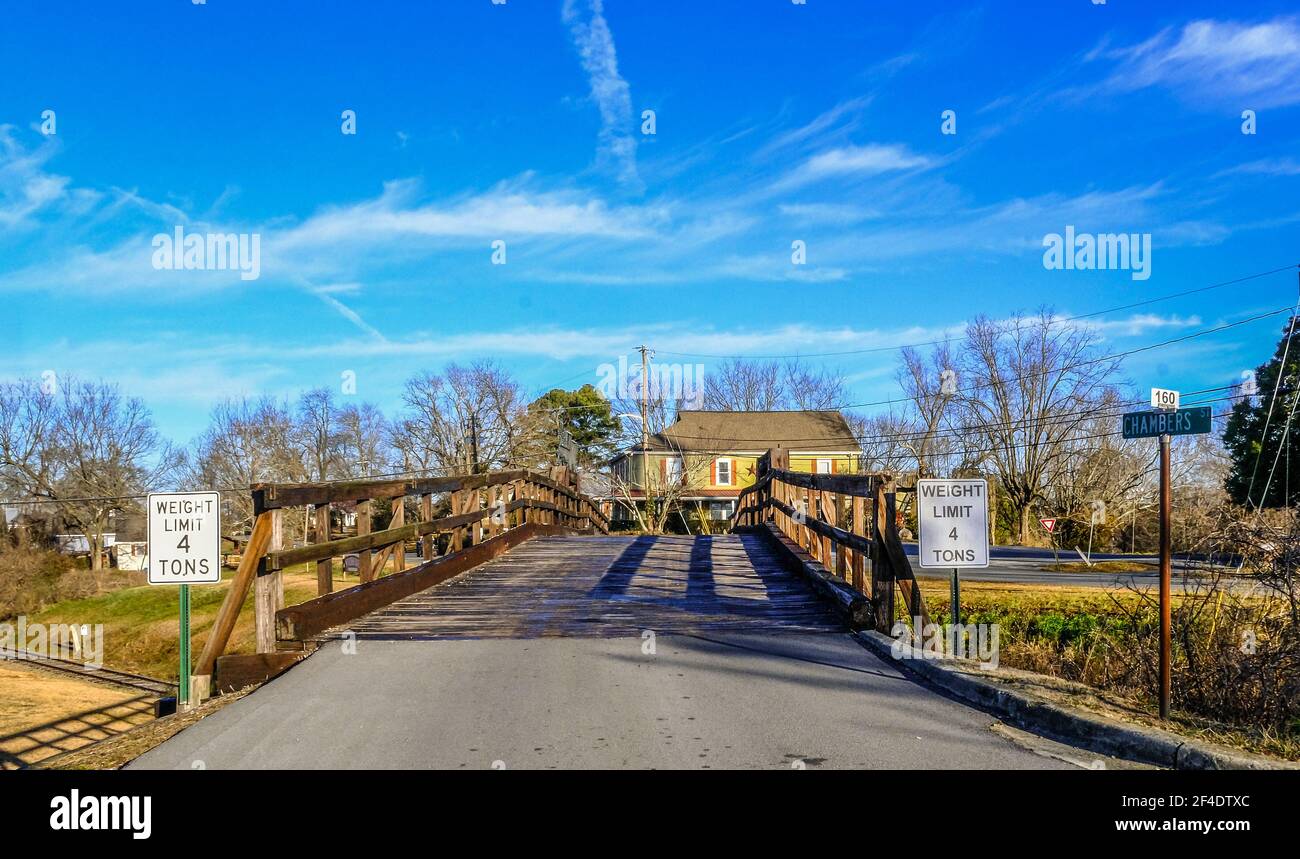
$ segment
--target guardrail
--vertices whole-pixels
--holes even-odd
[[[890,475],[853,475],[817,474],[789,471],[788,451],[773,448],[759,460],[757,482],[741,492],[733,522],[736,528],[767,528],[775,535],[783,536],[818,563],[828,578],[821,590],[855,617],[855,599],[869,601],[876,629],[889,634],[896,616],[893,598],[895,583],[904,600],[908,618],[920,617],[923,625],[931,623],[916,580],[898,534],[896,518],[896,495],[900,490]]]

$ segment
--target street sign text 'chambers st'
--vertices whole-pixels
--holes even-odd
[[[922,479],[917,481],[919,541],[919,563],[922,568],[987,568],[989,563],[988,493],[986,480],[981,479]]]
[[[220,535],[220,497],[217,491],[173,493],[151,493],[148,497],[148,582],[152,585],[219,583],[221,574]]]
[[[1211,432],[1211,408],[1207,406],[1179,409],[1175,411],[1145,411],[1123,414],[1122,433],[1125,439],[1152,437],[1167,435],[1202,434]]]

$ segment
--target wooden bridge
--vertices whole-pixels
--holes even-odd
[[[610,534],[607,511],[581,493],[568,471],[519,471],[406,480],[254,487],[255,517],[250,540],[196,669],[204,695],[273,680],[194,724],[135,761],[139,768],[474,768],[947,767],[1002,768],[1067,766],[991,729],[991,717],[934,691],[868,651],[852,631],[859,626],[887,630],[898,616],[926,614],[894,524],[897,487],[884,475],[819,475],[791,472],[782,450],[772,450],[761,460],[758,481],[741,495],[732,533],[694,536]],[[283,605],[282,572],[301,564],[317,564],[318,595],[297,605]],[[256,609],[257,654],[224,654],[235,619],[251,592]],[[286,549],[281,540],[286,511],[304,507],[317,526],[309,544]],[[335,592],[332,560],[354,553],[360,582]],[[356,506],[356,535],[333,534],[330,505]],[[393,515],[384,529],[371,529],[375,502],[391,502]],[[418,563],[407,564],[407,547],[418,546]]]
[[[196,698],[226,689],[273,676],[326,640],[344,634],[373,639],[394,639],[639,635],[643,632],[798,631],[819,632],[872,626],[886,632],[893,622],[895,584],[908,606],[907,618],[926,614],[895,526],[893,481],[882,475],[818,475],[788,471],[788,453],[773,449],[760,463],[760,478],[740,496],[732,534],[693,536],[611,536],[607,511],[578,491],[576,477],[561,467],[544,474],[524,470],[433,478],[308,484],[259,484],[252,488],[255,518],[246,549],[195,671]],[[284,606],[282,570],[303,563],[316,563],[318,597],[298,605]],[[258,655],[224,655],[237,614],[253,589]],[[301,506],[315,527],[312,544],[283,549],[283,512]],[[358,585],[334,592],[333,559],[353,554],[358,555]],[[331,504],[356,505],[356,536],[333,538]],[[387,529],[371,531],[371,506],[374,501],[391,501],[393,513]],[[406,569],[407,543],[417,543],[422,563]],[[451,515],[433,517],[435,496],[444,495]],[[419,514],[408,523],[407,507]]]

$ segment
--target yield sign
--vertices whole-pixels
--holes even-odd
[[[1050,533],[1054,533],[1055,526],[1057,521],[1055,518],[1040,518],[1039,521],[1043,528]]]

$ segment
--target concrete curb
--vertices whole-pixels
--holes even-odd
[[[974,676],[940,660],[897,657],[893,655],[895,640],[872,629],[853,633],[865,646],[882,659],[909,670],[953,695],[996,712],[1023,727],[1038,730],[1104,755],[1139,760],[1174,769],[1195,769],[1300,770],[1300,765],[1284,762],[1182,737],[1159,729],[1122,723]],[[908,654],[912,649],[909,644],[901,644],[901,650]]]

